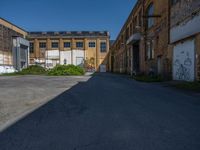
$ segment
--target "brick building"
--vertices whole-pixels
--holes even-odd
[[[119,34],[112,48],[114,55],[114,71],[117,72],[133,74],[143,73],[147,74],[151,73],[166,76],[169,74],[170,70],[169,58],[168,53],[168,43],[169,35],[168,28],[169,20],[168,16],[169,12],[169,6],[168,1],[164,0],[138,0],[124,25]]]
[[[27,34],[27,32],[19,27],[13,24],[2,18],[0,18],[0,73],[12,72],[16,70],[20,70],[20,69],[28,66],[28,51],[29,43],[25,38]]]
[[[113,55],[111,62],[114,63],[112,70],[116,72],[134,74],[140,73],[154,75],[161,75],[166,78],[177,80],[193,81],[199,79],[200,79],[200,28],[200,0],[172,0],[168,1],[164,0],[138,0],[124,25],[111,49]]]
[[[29,32],[27,37],[30,42],[30,64],[34,64],[38,63],[48,68],[52,68],[57,64],[67,64],[82,65],[86,63],[88,64],[88,69],[91,70],[91,69],[105,71],[107,66],[107,57],[109,50],[109,39],[110,37],[108,32],[88,32],[84,31],[82,32]]]

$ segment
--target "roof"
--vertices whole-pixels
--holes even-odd
[[[68,37],[102,37],[109,36],[109,32],[105,31],[57,31],[59,32],[53,31],[49,31],[47,32],[28,32],[28,36],[29,38],[40,37],[48,37],[46,36],[53,37],[63,36]]]
[[[139,0],[137,0],[137,1],[131,11],[129,15],[121,29],[114,43],[113,44],[114,46],[119,39],[122,33],[127,26],[128,23],[131,18],[131,17],[135,12],[137,8],[143,1]]]
[[[25,32],[28,32],[26,30],[16,25],[5,19],[1,17],[0,18],[0,19],[12,25],[13,26],[14,26]]]

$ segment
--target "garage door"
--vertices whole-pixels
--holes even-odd
[[[194,81],[195,79],[195,53],[194,40],[190,40],[185,42],[177,44],[174,48],[173,53],[173,79],[176,80],[190,81]]]

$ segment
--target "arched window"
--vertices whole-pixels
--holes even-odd
[[[151,3],[148,8],[147,11],[147,28],[151,28],[154,24],[154,17],[153,19],[154,11],[154,7],[153,3]]]

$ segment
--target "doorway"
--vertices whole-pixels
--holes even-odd
[[[133,69],[133,73],[136,74],[140,71],[140,59],[139,55],[140,57],[139,52],[139,43],[135,43],[137,44],[133,44],[133,56],[132,54],[133,60],[132,59],[133,63],[133,67],[132,65]]]
[[[161,75],[162,73],[162,57],[160,56],[158,56],[157,61],[157,71],[158,75]]]

